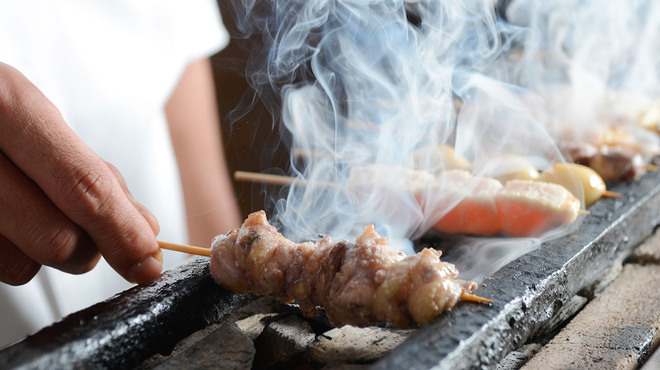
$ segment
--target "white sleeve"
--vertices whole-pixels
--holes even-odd
[[[219,9],[215,0],[187,0],[185,1],[175,0],[175,27],[174,34],[176,39],[174,43],[177,49],[187,56],[190,61],[210,56],[221,50],[229,43],[229,35],[223,24]]]

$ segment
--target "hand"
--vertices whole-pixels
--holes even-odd
[[[155,277],[162,269],[162,258],[155,236],[158,232],[158,224],[155,218],[146,208],[135,201],[126,188],[123,178],[116,169],[102,160],[76,136],[50,101],[18,71],[0,62],[0,194],[0,281],[15,285],[25,284],[37,273],[41,265],[48,265],[66,272],[78,274],[91,270],[102,255],[113,268],[127,280],[139,283]]]

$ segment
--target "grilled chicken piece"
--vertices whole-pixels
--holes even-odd
[[[580,201],[570,192],[562,186],[541,181],[521,180],[509,180],[504,186],[497,180],[484,177],[473,176],[465,171],[451,170],[437,176],[435,181],[428,189],[429,194],[419,199],[427,199],[420,203],[425,207],[444,211],[441,218],[434,224],[434,228],[444,233],[453,234],[457,233],[477,235],[491,235],[503,232],[512,237],[520,237],[537,236],[549,230],[574,222],[580,210]],[[433,214],[426,210],[426,214]]]
[[[442,232],[452,234],[492,235],[502,232],[494,196],[502,188],[502,184],[495,179],[473,176],[466,171],[458,170],[452,170],[444,172],[437,176],[435,181],[426,189],[428,193],[424,197],[420,197],[422,206],[427,210],[432,209],[436,212],[444,213],[438,221],[434,224],[434,228]]]
[[[285,301],[297,301],[303,314],[307,316],[317,315],[316,306],[323,306],[329,320],[335,325],[370,326],[386,320],[401,327],[407,327],[413,324],[424,325],[441,312],[453,307],[462,295],[477,288],[475,283],[455,279],[458,273],[454,265],[440,261],[440,252],[428,248],[415,255],[408,256],[387,246],[385,238],[381,238],[374,230],[373,226],[367,226],[363,234],[353,243],[345,241],[334,242],[326,235],[317,243],[308,242],[297,244],[285,238],[267,220],[264,211],[251,213],[240,228],[214,238],[211,262],[211,273],[217,283],[231,290],[272,296]]]

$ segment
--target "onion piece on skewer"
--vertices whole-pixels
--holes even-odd
[[[456,152],[452,146],[441,144],[436,145],[430,145],[424,146],[416,150],[413,154],[413,160],[416,169],[428,171],[433,174],[437,174],[443,171],[456,169],[461,170],[469,170],[471,166],[470,162],[464,157]]]
[[[577,197],[584,196],[584,201],[585,207],[588,207],[603,197],[611,197],[618,198],[622,196],[617,193],[611,192],[606,189],[606,184],[596,171],[588,167],[579,164],[569,163],[557,163],[541,174],[540,179],[542,181],[558,184],[564,187]]]
[[[539,180],[539,172],[529,160],[521,156],[510,154],[496,154],[483,157],[476,161],[472,171],[476,175],[497,179],[504,184],[510,180],[518,179],[521,180]]]

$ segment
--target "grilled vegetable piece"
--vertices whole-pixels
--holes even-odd
[[[473,167],[473,173],[481,176],[494,178],[504,184],[510,180],[516,179],[523,180],[539,180],[539,172],[529,160],[521,156],[510,154],[495,154],[484,157],[477,161]]]
[[[558,184],[564,187],[577,197],[584,197],[584,206],[588,207],[604,196],[613,197],[617,197],[616,193],[609,192],[606,188],[606,184],[597,172],[590,168],[579,164],[571,163],[557,163],[541,174],[540,179],[542,181]]]
[[[471,166],[470,162],[466,158],[459,154],[457,154],[452,146],[441,144],[436,145],[430,145],[419,148],[413,154],[413,160],[416,169],[429,171],[434,174],[437,174],[447,170],[451,170],[455,169],[462,170],[469,170]]]

